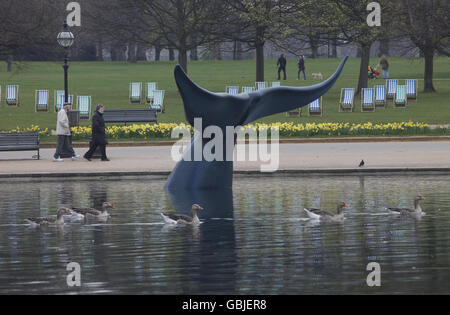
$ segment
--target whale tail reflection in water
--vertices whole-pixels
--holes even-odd
[[[175,69],[175,79],[184,103],[186,119],[194,127],[194,119],[202,118],[202,130],[198,130],[202,134],[208,126],[217,126],[226,134],[226,127],[244,126],[261,118],[275,114],[293,110],[305,106],[324,95],[334,85],[341,73],[347,59],[346,57],[340,65],[337,71],[327,80],[320,84],[308,87],[279,87],[261,90],[247,94],[233,95],[212,93],[196,85],[186,74],[178,64]],[[202,137],[196,137],[192,142],[190,147],[184,152],[182,160],[176,165],[165,186],[166,191],[177,191],[181,189],[189,190],[227,188],[232,188],[233,170],[233,162],[225,160],[227,156],[226,147],[224,144],[223,161],[206,161],[203,156],[200,161],[194,161],[194,148],[199,147],[204,148],[206,143]]]

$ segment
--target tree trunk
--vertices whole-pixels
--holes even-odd
[[[101,40],[99,40],[97,46],[97,61],[104,61],[103,54],[103,41]]]
[[[434,62],[434,50],[433,48],[429,48],[427,47],[424,52],[425,64],[424,85],[424,92],[436,92],[433,82]]]
[[[137,45],[134,43],[132,43],[128,45],[128,59],[127,61],[131,63],[137,63]]]
[[[332,42],[332,48],[331,57],[333,58],[337,58],[337,39],[333,39]]]
[[[170,61],[174,61],[175,59],[175,52],[173,48],[169,48],[169,59]]]
[[[198,47],[193,47],[195,48],[192,48],[190,52],[191,52],[190,57],[191,60],[196,61],[198,60]]]
[[[380,42],[379,52],[379,56],[385,55],[388,56],[389,54],[389,39],[387,38],[383,38]]]
[[[356,95],[360,95],[362,89],[368,87],[368,68],[370,60],[370,52],[372,43],[364,43],[364,44],[360,46],[361,58],[360,73]]]
[[[234,43],[233,54],[233,60],[240,60],[242,59],[241,44],[239,41],[235,41]]]
[[[147,61],[147,47],[141,44],[137,44],[137,50],[136,55],[137,61]]]
[[[155,61],[160,61],[161,51],[161,50],[160,46],[156,46],[154,47],[155,55]]]
[[[185,49],[179,49],[179,53],[178,60],[180,65],[187,74],[188,72],[187,64],[188,60],[187,55],[187,50]]]
[[[10,54],[7,58],[6,62],[7,64],[7,72],[12,72],[12,70],[13,56],[11,55]]]
[[[256,50],[256,80],[257,82],[261,82],[265,81],[264,77],[264,43],[264,28],[262,27],[257,27],[257,31]]]

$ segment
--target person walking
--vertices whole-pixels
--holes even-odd
[[[302,55],[299,60],[298,65],[298,79],[296,80],[300,80],[300,76],[301,72],[303,72],[304,78],[304,80],[306,80],[306,76],[305,69],[306,71],[304,56]]]
[[[98,104],[94,115],[92,119],[92,136],[89,151],[85,153],[84,158],[89,161],[91,161],[93,155],[98,146],[100,148],[102,156],[101,159],[103,161],[110,161],[106,155],[106,146],[108,143],[106,139],[105,126],[103,115],[104,111],[104,107],[102,104]]]
[[[379,62],[382,68],[382,73],[383,79],[389,79],[389,63],[386,56],[384,55],[382,55]]]
[[[286,69],[287,61],[284,55],[285,54],[281,54],[280,58],[279,58],[277,63],[278,69],[278,80],[282,79],[281,78],[281,71],[283,71],[284,75],[284,80],[288,80],[287,79]]]
[[[56,151],[54,155],[53,162],[64,162],[64,160],[60,157],[64,154],[70,154],[73,160],[77,160],[80,156],[75,154],[72,145],[71,136],[72,138],[69,121],[67,114],[67,112],[71,109],[71,105],[65,104],[63,108],[58,112],[57,121],[56,134],[58,137],[57,143],[57,147]]]

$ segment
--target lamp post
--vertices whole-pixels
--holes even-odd
[[[68,52],[69,48],[73,45],[74,41],[74,35],[69,30],[67,22],[65,21],[63,25],[63,27],[62,31],[58,34],[57,39],[59,45],[63,47],[65,51],[63,68],[64,70],[64,78],[65,96],[64,105],[69,104],[68,80],[68,70],[69,66],[68,61]]]

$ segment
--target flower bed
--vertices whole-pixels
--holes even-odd
[[[244,130],[255,132],[258,134],[266,129],[269,136],[271,128],[277,128],[281,138],[331,137],[360,136],[402,136],[425,135],[450,135],[450,130],[443,127],[431,130],[428,124],[422,123],[409,122],[378,124],[368,122],[360,124],[340,123],[308,123],[304,124],[284,123],[262,124],[258,123],[245,126]],[[108,139],[113,140],[123,140],[130,139],[134,140],[171,139],[172,131],[185,129],[192,134],[194,129],[190,126],[185,124],[167,123],[159,124],[136,124],[128,126],[108,126],[106,129]],[[85,141],[89,140],[92,131],[90,127],[72,127],[74,141]],[[37,126],[33,125],[29,128],[18,128],[5,132],[40,132],[42,139],[49,138],[55,133],[47,128],[42,130]]]

